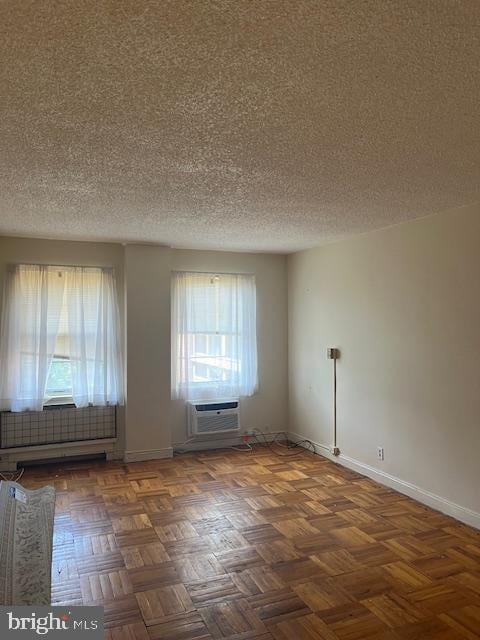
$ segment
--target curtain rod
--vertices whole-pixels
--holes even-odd
[[[21,266],[25,266],[50,267],[54,269],[84,268],[87,269],[115,270],[115,267],[111,266],[86,265],[70,264],[63,264],[41,263],[20,262],[18,263],[7,263],[7,270],[14,269]]]
[[[228,276],[239,275],[244,275],[255,276],[255,274],[251,272],[231,272],[209,271],[204,271],[184,270],[180,270],[176,269],[171,271],[172,274],[183,274],[188,273],[186,274],[203,275],[224,275]]]

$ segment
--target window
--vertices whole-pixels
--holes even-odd
[[[73,393],[72,372],[70,356],[67,306],[63,303],[61,311],[58,330],[54,350],[47,377],[45,396],[45,403],[52,403],[73,402]]]
[[[3,372],[0,381],[0,408],[14,411],[39,410],[48,402],[73,402],[78,406],[114,404],[122,401],[122,378],[118,304],[113,269],[87,267],[62,267],[43,265],[13,265],[8,271],[2,317],[0,348],[0,364]]]
[[[230,399],[253,394],[257,386],[256,307],[255,279],[252,275],[232,274],[206,274],[179,272],[173,274],[172,287],[172,389],[173,397],[186,399],[192,401]]]
[[[45,402],[52,403],[55,401],[73,401],[72,395],[73,391],[71,368],[71,364],[69,356],[54,354],[51,362],[47,379],[45,397]]]

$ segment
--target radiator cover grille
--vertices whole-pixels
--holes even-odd
[[[116,438],[116,409],[114,405],[104,407],[88,407],[82,408],[68,407],[54,408],[41,411],[17,412],[0,412],[0,449],[63,443],[110,438]]]

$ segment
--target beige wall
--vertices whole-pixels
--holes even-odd
[[[168,454],[173,443],[183,443],[186,438],[186,411],[184,403],[170,400],[170,279],[172,270],[187,270],[255,273],[257,285],[257,311],[259,390],[254,396],[241,400],[242,424],[244,428],[277,431],[286,429],[288,416],[287,337],[287,298],[286,257],[278,255],[176,250],[154,245],[129,245],[39,240],[0,237],[0,282],[2,286],[6,265],[10,262],[38,262],[42,263],[114,266],[118,274],[126,359],[126,422],[124,443],[122,419],[120,448],[129,452],[129,459],[139,459]]]
[[[340,450],[349,458],[479,513],[480,509],[480,255],[480,207],[474,206],[363,235],[335,244],[289,256],[289,332],[290,430],[326,446],[332,443],[332,363],[326,359],[326,347],[340,347],[342,357],[338,362],[338,429]],[[385,461],[376,459],[376,446],[384,446]]]
[[[153,456],[166,456],[171,454],[170,403],[170,249],[158,246],[138,245],[126,245],[125,250],[126,329],[126,361],[127,395],[126,410],[126,443],[127,459],[147,459]]]

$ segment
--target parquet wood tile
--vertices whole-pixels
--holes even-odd
[[[184,582],[189,582],[204,579],[211,576],[222,575],[226,573],[225,569],[213,553],[195,554],[187,555],[175,561],[175,565],[179,574]]]
[[[382,621],[391,628],[397,628],[407,624],[415,623],[429,617],[428,613],[417,607],[403,597],[395,593],[391,593],[378,596],[362,601],[362,604],[378,617]]]
[[[246,601],[240,600],[204,606],[198,610],[212,638],[228,638],[232,640],[245,640],[263,635],[267,630],[261,619],[256,614]]]
[[[387,637],[385,634],[390,631],[389,627],[374,614],[359,602],[355,602],[320,611],[315,614],[326,623],[333,632],[335,637],[341,640],[369,640]]]
[[[155,542],[153,543],[130,547],[124,547],[120,550],[126,569],[142,568],[141,567],[172,561],[161,542]]]
[[[235,580],[236,575],[224,574],[223,575],[210,577],[206,579],[185,584],[192,601],[196,607],[199,607],[240,598],[244,596],[244,586],[241,580]]]
[[[210,534],[210,538],[214,545],[217,553],[223,551],[233,550],[250,546],[250,544],[244,536],[242,528],[242,534],[240,531],[233,529],[225,529],[220,532]]]
[[[142,621],[134,624],[126,625],[122,627],[114,627],[106,630],[105,639],[108,640],[149,640],[149,636],[145,625]]]
[[[410,564],[404,561],[399,561],[399,562],[388,564],[383,566],[383,569],[387,576],[398,590],[409,592],[422,587],[427,586],[432,583],[432,579],[416,569]]]
[[[27,488],[53,484],[57,490],[52,577],[52,603],[65,605],[98,604],[105,608],[106,640],[480,640],[480,532],[340,466],[303,450],[281,457],[267,447],[257,447],[250,453],[222,450],[182,455],[172,459],[140,463],[96,462],[63,464],[28,468],[23,478]]]
[[[336,584],[343,588],[358,601],[384,594],[394,590],[394,586],[391,581],[386,580],[388,577],[381,568],[371,568],[367,570],[363,568],[356,571],[343,573],[333,578]]]
[[[87,604],[95,604],[104,606],[104,620],[106,629],[111,629],[125,626],[136,625],[143,622],[137,600],[134,594],[133,594],[113,600],[104,601],[98,600],[95,603],[91,602]]]
[[[125,568],[124,558],[119,551],[109,551],[95,556],[91,555],[78,558],[74,561],[76,566],[78,575],[82,575],[95,573],[112,571],[112,570]]]
[[[293,638],[300,640],[336,640],[337,636],[333,632],[320,618],[313,614],[303,616],[285,620],[278,623],[273,631],[274,637],[278,640],[289,640]]]
[[[451,584],[456,584],[461,587],[461,586],[465,587],[474,592],[480,596],[480,571],[476,572],[465,572],[452,576],[450,580]]]
[[[340,549],[332,551],[327,551],[311,556],[311,558],[328,576],[334,576],[352,572],[363,569],[362,565],[356,561],[354,556],[346,549]]]
[[[84,556],[97,555],[112,552],[118,549],[117,537],[113,534],[99,535],[95,535],[75,536],[74,540],[75,550],[75,554],[77,558]],[[57,553],[59,547],[54,541],[54,552]]]
[[[258,552],[262,557],[265,562],[274,565],[278,563],[285,563],[301,559],[304,557],[302,553],[295,548],[294,543],[287,539],[277,539],[257,544],[256,548]]]
[[[350,548],[350,555],[360,567],[377,567],[396,562],[399,559],[395,552],[381,543],[375,543],[353,548]]]
[[[167,620],[152,626],[148,628],[148,632],[150,640],[211,640],[211,636],[203,619],[198,610],[178,617],[173,620]]]
[[[66,605],[79,606],[83,605],[83,600],[81,591],[79,578],[75,578],[71,579],[67,582],[63,581],[55,581],[55,574],[52,580],[51,595],[51,601],[53,605]]]
[[[396,555],[402,559],[407,561],[411,561],[434,553],[434,548],[419,540],[413,536],[406,536],[394,537],[383,542],[384,546],[391,550]]]
[[[474,640],[478,637],[480,626],[480,607],[475,605],[469,605],[450,612],[447,614],[441,614],[439,618],[455,630],[463,637]]]
[[[132,584],[127,570],[123,569],[118,571],[104,572],[102,573],[92,572],[87,575],[80,576],[80,584],[83,600],[87,605],[96,602],[104,602],[120,598],[133,592]]]
[[[173,619],[179,615],[193,611],[194,607],[188,592],[183,583],[180,583],[175,585],[167,586],[147,591],[140,592],[136,594],[137,599],[145,624],[149,626]]]
[[[414,604],[418,605],[421,609],[434,614],[438,614],[447,611],[457,609],[467,604],[473,604],[479,600],[476,596],[469,595],[467,590],[459,590],[450,584],[439,582],[434,583],[436,584],[415,591],[409,594],[405,595],[406,599]]]
[[[311,612],[303,600],[292,590],[287,588],[281,590],[264,594],[260,594],[249,597],[246,601],[249,607],[257,616],[261,620],[270,626],[288,618],[306,615]]]
[[[152,589],[159,586],[176,584],[181,582],[181,575],[175,563],[171,561],[155,565],[155,564],[139,568],[130,569],[128,571],[133,587],[135,593]]]
[[[299,584],[293,587],[293,589],[305,603],[311,611],[316,612],[331,609],[354,601],[352,597],[333,580],[326,578],[318,578],[311,581]]]

